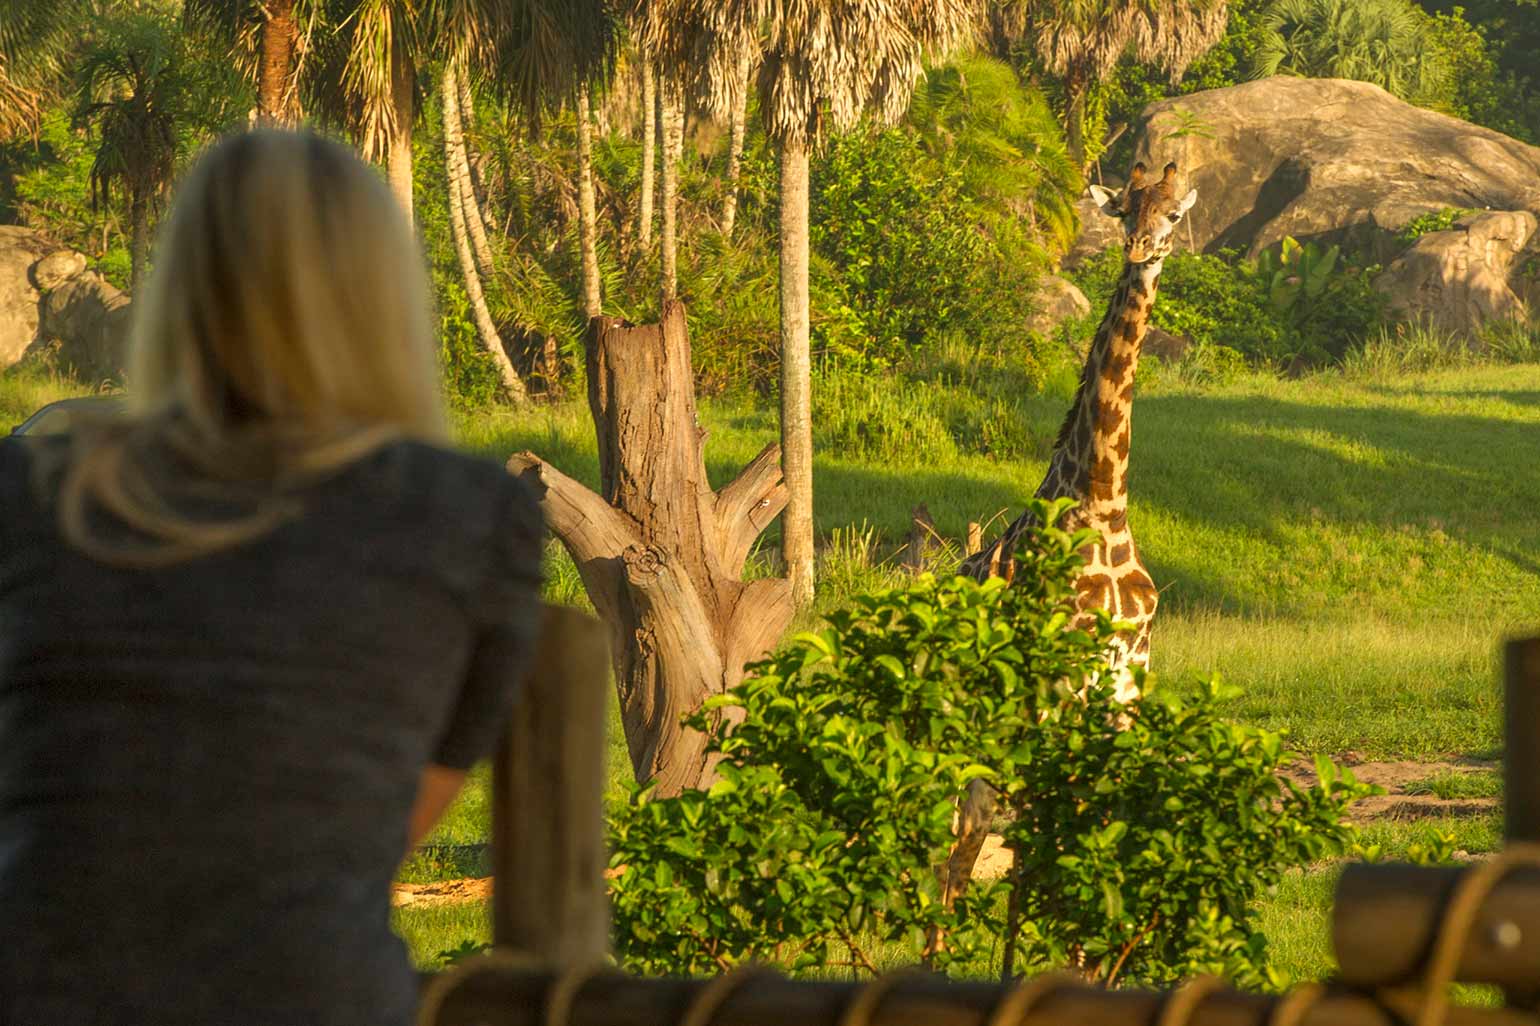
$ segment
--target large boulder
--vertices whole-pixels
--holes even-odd
[[[1280,76],[1150,104],[1142,114],[1135,156],[1156,172],[1169,161],[1177,161],[1185,184],[1198,189],[1198,201],[1178,231],[1178,246],[1211,252],[1230,247],[1252,255],[1285,237],[1341,244],[1385,262],[1400,250],[1393,235],[1416,215],[1449,207],[1509,211],[1540,211],[1540,150],[1488,129],[1404,103],[1379,87],[1362,82]]]
[[[12,226],[0,226],[0,370],[13,365],[37,341],[40,316],[40,293],[31,275],[32,267],[56,250],[57,246],[30,230]]]
[[[1077,206],[1080,229],[1075,241],[1061,261],[1061,267],[1073,270],[1084,260],[1110,247],[1122,247],[1125,238],[1121,221],[1106,214],[1090,195],[1086,194],[1079,199]]]
[[[1450,331],[1475,336],[1488,321],[1525,318],[1527,311],[1526,301],[1511,285],[1517,259],[1535,235],[1538,218],[1527,211],[1482,213],[1460,220],[1451,230],[1426,233],[1374,280],[1374,287],[1388,297],[1390,313],[1404,320],[1425,320]]]
[[[1051,335],[1062,322],[1086,315],[1090,310],[1090,303],[1078,287],[1064,278],[1046,274],[1040,281],[1035,299],[1035,309],[1028,319],[1027,329],[1045,337]]]
[[[51,349],[60,365],[92,382],[121,377],[129,314],[129,297],[89,269],[85,256],[51,241],[33,229],[0,225],[0,370],[8,368],[30,353]]]

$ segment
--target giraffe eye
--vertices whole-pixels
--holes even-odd
[[[1167,215],[1168,221],[1173,224],[1179,223],[1183,215],[1180,213],[1172,213]]]

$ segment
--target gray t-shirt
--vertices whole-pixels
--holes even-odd
[[[254,542],[160,570],[119,569],[94,561],[60,541],[47,485],[34,489],[32,465],[60,441],[0,439],[0,1022],[10,1026],[178,1026],[406,1026],[415,1009],[415,986],[404,947],[389,929],[389,886],[405,847],[407,818],[425,763],[465,768],[488,752],[507,717],[536,625],[542,533],[539,511],[528,490],[496,464],[414,443],[392,443],[301,494],[304,514]]]

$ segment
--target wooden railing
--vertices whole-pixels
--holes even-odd
[[[1509,643],[1505,652],[1506,746],[1505,750],[1506,848],[1495,857],[1462,869],[1390,864],[1351,864],[1340,877],[1333,908],[1333,940],[1340,974],[1330,983],[1304,985],[1282,996],[1238,992],[1206,977],[1170,992],[1101,989],[1057,973],[1008,985],[953,981],[922,973],[898,973],[864,983],[790,980],[767,970],[749,969],[706,980],[639,978],[603,968],[608,945],[603,852],[602,799],[608,669],[605,634],[596,620],[569,610],[549,609],[540,656],[497,761],[494,795],[493,953],[466,960],[443,974],[425,975],[421,1026],[1132,1026],[1406,1026],[1540,1026],[1540,730],[1540,638]],[[1446,995],[1452,982],[1496,984],[1507,998],[1503,1008],[1450,1007]]]

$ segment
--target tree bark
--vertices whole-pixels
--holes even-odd
[[[781,429],[783,464],[788,500],[782,526],[783,554],[795,604],[800,607],[811,602],[814,592],[814,567],[810,393],[809,246],[809,163],[806,143],[788,140],[781,143],[780,193]]]
[[[573,558],[595,609],[610,629],[623,725],[636,779],[655,782],[661,795],[673,795],[708,782],[704,735],[683,728],[680,717],[741,681],[744,663],[761,656],[780,638],[793,612],[788,583],[779,579],[741,580],[752,543],[786,504],[777,446],[769,445],[730,483],[714,493],[708,484],[696,411],[684,306],[668,301],[660,325],[633,326],[603,316],[590,321],[586,341],[589,400],[599,444],[601,494],[595,494],[529,452],[514,455],[507,465],[540,495],[546,520]]]
[[[294,124],[292,106],[289,102],[289,84],[292,73],[293,55],[298,33],[294,13],[295,0],[266,0],[267,15],[262,26],[258,78],[258,122],[265,126],[284,126]]]
[[[641,247],[645,251],[651,249],[653,234],[654,198],[658,120],[656,78],[651,61],[644,55],[641,62],[643,121],[642,144],[642,161],[638,220],[638,235]]]
[[[592,134],[589,86],[584,84],[579,86],[576,105],[577,131],[579,233],[582,276],[582,291],[585,315],[589,320],[600,315],[602,302],[597,254],[597,219],[592,168]]]
[[[130,279],[130,291],[137,294],[147,267],[147,262],[150,230],[149,225],[149,199],[145,188],[134,188],[132,192],[130,202],[130,218],[131,222],[130,253],[131,258]]]
[[[662,134],[662,207],[661,250],[662,298],[666,302],[677,297],[677,216],[679,160],[682,154],[683,126],[683,94],[678,82],[665,78],[659,85],[661,103],[660,127]]]
[[[446,67],[443,85],[445,112],[446,167],[452,191],[457,191],[460,197],[464,223],[468,233],[477,269],[483,277],[490,278],[494,272],[492,252],[469,158],[469,145],[464,135],[469,113],[464,101],[468,94],[465,75],[450,67]]]
[[[397,44],[392,51],[390,68],[394,127],[388,143],[387,164],[387,180],[410,221],[413,216],[413,182],[412,135],[415,93],[415,69],[411,58]]]
[[[446,68],[443,78],[443,115],[448,181],[447,185],[451,233],[479,344],[493,358],[506,395],[517,404],[527,401],[527,390],[507,354],[487,305],[478,269],[475,263],[465,224],[464,192],[456,184],[456,162],[452,152],[455,145],[463,143],[459,129],[457,93],[455,87],[455,74],[452,68]]]
[[[1066,104],[1066,145],[1069,157],[1077,169],[1077,173],[1083,174],[1086,167],[1086,154],[1084,138],[1084,123],[1088,85],[1078,75],[1072,74],[1065,79]]]
[[[741,92],[738,103],[730,116],[730,137],[727,172],[727,184],[722,223],[722,235],[731,237],[735,225],[738,202],[738,189],[745,138],[751,62],[750,55],[746,52],[739,57],[737,71]]]

